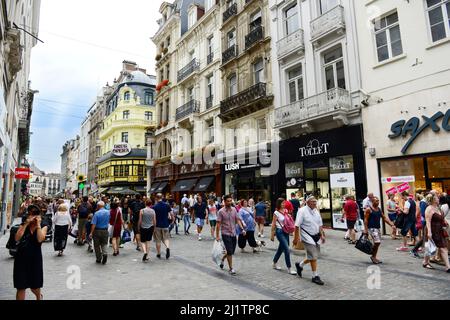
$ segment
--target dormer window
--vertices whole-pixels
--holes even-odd
[[[188,26],[189,28],[193,27],[196,22],[196,14],[197,8],[196,6],[192,6],[189,11],[188,16]]]
[[[124,96],[124,100],[127,101],[131,100],[130,99],[130,92],[125,92]]]

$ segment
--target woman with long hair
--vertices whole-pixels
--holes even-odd
[[[52,220],[54,227],[55,232],[54,237],[54,251],[58,251],[58,256],[62,256],[64,251],[66,247],[68,235],[72,227],[72,220],[68,211],[68,205],[64,203],[59,206],[57,211]]]

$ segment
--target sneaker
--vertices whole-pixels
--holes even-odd
[[[253,253],[257,253],[259,251],[255,248],[253,248]]]
[[[261,233],[258,233],[258,237],[261,237]]]
[[[281,266],[280,268],[277,264],[274,263],[273,265],[273,269],[277,270],[281,270]]]
[[[169,259],[170,255],[170,250],[168,247],[166,250],[166,259]]]
[[[136,247],[137,252],[138,251],[141,251],[141,248],[140,247]]]
[[[264,238],[265,237],[264,234],[261,234],[261,238]]]
[[[302,277],[302,275],[303,267],[299,264],[301,263],[296,262],[298,263],[295,263],[295,266],[297,271],[297,275],[300,277]]]
[[[288,271],[289,274],[292,275],[297,275],[297,272],[289,268]]]
[[[416,258],[421,258],[418,253],[417,251],[412,250],[411,252],[410,250],[410,255]]]
[[[202,239],[202,237],[200,236],[198,236],[198,241],[201,241]]]
[[[222,261],[219,266],[221,270],[222,269],[223,270],[224,269],[224,265],[223,261]]]
[[[105,255],[107,254],[103,255],[101,263],[104,265],[106,264],[107,260],[107,255]]]
[[[232,275],[236,275],[236,271],[233,269],[232,269],[228,272]]]
[[[321,277],[317,276],[313,278],[312,277],[312,282],[318,285],[322,285],[320,286],[324,285],[324,282],[319,278]]]
[[[405,247],[400,247],[396,249],[397,251],[404,252],[409,252],[410,251],[409,248]]]
[[[96,263],[100,264],[102,261],[100,260],[96,260]]]
[[[124,248],[124,246],[125,245],[121,244],[120,243],[119,248]]]

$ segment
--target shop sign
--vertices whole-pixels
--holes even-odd
[[[398,176],[394,177],[384,177],[380,180],[383,184],[394,183],[402,183],[415,182],[415,176]]]
[[[301,162],[297,162],[295,163],[287,163],[285,166],[285,170],[286,178],[292,178],[303,177],[303,163]]]
[[[16,168],[15,171],[15,178],[18,179],[23,179],[25,180],[30,179],[30,169],[28,168]]]
[[[353,156],[351,155],[345,155],[347,156],[342,156],[338,157],[330,158],[330,169],[331,173],[353,172]]]
[[[226,172],[235,171],[240,169],[240,164],[238,163],[234,163],[230,164],[225,164],[225,170]]]
[[[331,188],[354,188],[355,186],[355,179],[353,171],[352,173],[347,173],[331,174],[330,177],[330,182]]]
[[[391,127],[391,132],[393,133],[388,136],[391,139],[395,139],[401,136],[405,137],[410,133],[410,138],[405,145],[401,151],[404,155],[412,144],[425,129],[430,128],[436,133],[440,132],[440,128],[437,123],[439,119],[443,118],[441,126],[443,130],[450,132],[450,108],[445,114],[440,111],[436,113],[430,118],[422,115],[422,117],[425,122],[420,126],[420,120],[418,117],[414,117],[408,120],[402,120],[395,122]]]
[[[389,188],[391,189],[386,190],[386,193],[387,195],[392,194],[401,193],[410,189],[410,186],[408,182],[406,182],[402,184],[395,187]]]
[[[286,179],[286,187],[291,188],[301,188],[305,186],[305,184],[303,178],[288,178],[290,179]]]
[[[307,157],[319,155],[328,154],[330,144],[328,143],[322,143],[318,141],[320,140],[314,139],[313,139],[304,147],[299,148],[300,153],[302,158],[303,157]]]
[[[345,221],[341,221],[342,215],[342,213],[333,213],[333,228],[336,229],[346,230],[348,229],[347,226],[346,219],[343,220]]]
[[[113,147],[112,154],[118,157],[122,157],[127,155],[130,153],[131,153],[132,148],[131,148],[130,144],[126,143],[121,143],[119,144],[115,144]]]

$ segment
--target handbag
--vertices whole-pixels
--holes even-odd
[[[436,254],[437,248],[433,240],[431,239],[429,239],[425,244],[425,256],[430,257],[430,256],[434,256]]]
[[[312,238],[315,243],[318,244],[318,242],[319,242],[321,238],[321,234],[320,233],[315,235],[312,235],[309,233],[302,227],[301,229]]]
[[[131,241],[131,235],[129,230],[125,229],[123,232],[122,237],[121,239],[123,243],[126,243]]]
[[[372,255],[373,251],[373,246],[372,242],[368,239],[368,235],[363,234],[357,241],[355,247],[362,252],[368,254],[368,255]]]

